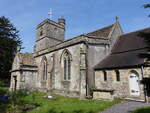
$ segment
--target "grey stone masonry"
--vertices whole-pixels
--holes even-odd
[[[62,42],[63,41],[64,41],[65,25],[65,20],[61,18],[57,21],[59,22],[55,22],[51,20],[47,19],[45,20],[37,26],[37,36],[36,40],[35,51],[39,51],[44,49],[55,45]]]

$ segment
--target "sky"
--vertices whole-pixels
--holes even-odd
[[[65,39],[73,38],[74,37],[80,34],[87,33],[96,30],[114,23],[115,21],[115,17],[117,16],[119,17],[119,21],[124,32],[125,33],[126,33],[141,29],[148,27],[150,27],[150,18],[147,17],[150,13],[150,9],[145,9],[143,8],[143,4],[148,3],[150,2],[150,0],[0,0],[0,16],[4,16],[8,18],[19,31],[19,35],[23,42],[23,47],[25,47],[26,48],[21,51],[24,52],[33,52],[33,47],[35,43],[36,35],[36,26],[45,19],[49,18],[48,13],[51,8],[52,10],[52,20],[56,21],[59,19],[58,18],[62,17],[66,19],[66,28]]]

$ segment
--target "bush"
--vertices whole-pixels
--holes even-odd
[[[150,107],[148,106],[149,107],[144,107],[138,108],[130,113],[150,113]]]
[[[4,87],[0,87],[0,105],[4,104],[2,103],[7,103],[8,101],[8,88]]]
[[[98,88],[95,86],[93,86],[89,89],[92,91],[96,90]]]
[[[57,113],[53,107],[52,109],[50,109],[48,113]]]
[[[23,97],[27,96],[27,90],[25,89],[21,89],[13,92],[10,92],[9,97],[10,95],[10,101],[13,106],[18,105],[23,105],[24,104]]]
[[[0,87],[9,87],[10,85],[10,80],[6,79],[7,80],[0,80]]]
[[[8,92],[8,88],[3,87],[5,88],[1,87],[0,87],[0,96],[3,96],[7,94]]]

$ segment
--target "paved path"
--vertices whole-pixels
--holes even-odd
[[[119,104],[117,104],[108,109],[107,109],[104,111],[99,113],[131,113],[129,112],[139,107],[146,106],[150,106],[150,103],[148,104],[140,102],[130,101],[125,101]]]

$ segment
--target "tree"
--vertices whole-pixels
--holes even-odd
[[[150,4],[144,4],[144,8],[150,8]],[[150,18],[150,15],[149,16]]]
[[[0,18],[0,80],[9,80],[10,71],[12,66],[13,59],[16,53],[21,50],[22,41],[21,40],[19,37],[19,32],[14,26],[11,22],[10,24],[9,18],[8,20],[7,18],[3,16],[1,17]]]
[[[144,4],[144,8],[150,8],[150,4]]]
[[[150,58],[150,32],[140,32],[138,35],[142,37],[143,39],[144,37],[144,40],[148,46],[147,48],[147,52],[142,55],[141,57],[146,58],[149,64]],[[144,77],[141,82],[142,83],[144,84],[144,91],[145,97],[145,101],[149,101],[147,99],[147,96],[150,97],[150,83],[149,85],[150,81],[150,78],[148,77]],[[150,8],[150,4],[144,4],[144,8]],[[150,15],[148,15],[149,16],[150,18]]]
[[[140,36],[144,38],[145,42],[149,45],[148,48],[148,52],[150,52],[150,32],[140,32],[139,35]],[[150,4],[144,4],[143,7],[146,8],[150,8]],[[149,59],[150,58],[149,54],[144,56],[147,57]],[[149,16],[150,18],[150,15],[148,15]]]

